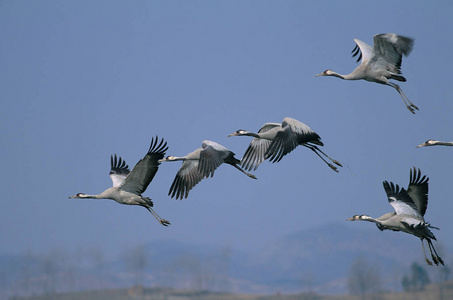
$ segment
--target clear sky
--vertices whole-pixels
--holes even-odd
[[[453,1],[261,1],[0,1],[0,125],[0,148],[2,196],[0,202],[0,253],[17,253],[94,246],[109,252],[148,241],[165,239],[210,245],[228,246],[234,249],[258,249],[286,235],[308,228],[334,222],[341,222],[355,214],[381,215],[392,210],[382,186],[382,180],[389,180],[406,187],[409,181],[409,169],[415,165],[430,177],[429,206],[425,219],[442,229],[435,234],[440,242],[453,250],[453,200],[451,196],[453,148],[443,147],[414,148],[429,138],[453,141],[453,89],[451,76],[453,40]],[[264,162],[255,173],[259,180],[252,180],[228,165],[221,165],[213,178],[205,179],[191,191],[189,198],[181,201],[172,199],[166,194],[181,163],[164,163],[144,194],[153,199],[156,212],[173,223],[169,228],[161,226],[144,208],[124,206],[108,200],[67,199],[78,192],[96,194],[111,186],[109,177],[110,155],[117,152],[131,167],[146,154],[152,136],[164,137],[170,147],[166,155],[182,156],[201,146],[203,139],[216,141],[242,156],[252,138],[226,136],[239,129],[258,130],[265,122],[281,122],[286,115],[306,123],[322,137],[325,153],[345,164],[338,174],[332,171],[310,150],[300,147],[275,164]],[[357,65],[351,54],[355,37],[371,45],[375,34],[389,32],[416,38],[411,56],[403,58],[402,71],[408,82],[399,84],[410,100],[421,109],[415,116],[409,113],[395,89],[364,81],[345,81],[335,78],[313,76],[329,68],[343,74],[349,74]],[[409,246],[420,252],[419,242],[414,239]],[[349,223],[375,230],[370,224]]]

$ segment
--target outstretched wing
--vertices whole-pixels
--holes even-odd
[[[185,160],[177,173],[173,182],[170,188],[168,195],[172,198],[180,199],[187,198],[190,190],[201,181],[204,177],[199,171],[199,160]]]
[[[422,178],[420,169],[418,169],[414,168],[410,170],[410,182],[407,191],[408,194],[414,203],[417,207],[421,215],[424,216],[427,208],[428,200],[428,183],[429,179],[425,174]]]
[[[371,59],[373,54],[373,48],[361,40],[355,39],[354,40],[356,44],[355,48],[351,51],[353,54],[352,56],[354,57],[358,55],[357,62],[359,62],[362,58],[362,60],[361,64],[366,63]]]
[[[152,139],[150,147],[145,157],[138,162],[126,178],[120,187],[124,190],[139,195],[143,193],[146,189],[154,177],[158,170],[159,164],[161,163],[157,161],[165,157],[165,151],[168,149],[167,144],[162,138],[159,144],[157,135],[156,138]]]
[[[382,67],[387,70],[393,73],[397,74],[401,74],[400,67],[401,69],[402,55],[408,56],[412,50],[414,41],[414,40],[410,38],[390,33],[385,34],[379,34],[374,36],[373,56],[372,60],[377,68]]]
[[[283,120],[282,124],[282,128],[283,129],[279,130],[265,154],[265,158],[270,160],[272,162],[279,162],[284,156],[292,151],[299,145],[305,143],[311,142],[320,145],[322,145],[319,135],[314,132],[310,127],[303,123],[297,120],[288,117]]]
[[[261,163],[265,160],[265,154],[267,150],[272,142],[272,140],[258,138],[254,138],[249,145],[241,160],[240,164],[244,169],[249,171],[256,170]],[[277,123],[265,123],[260,129],[257,133],[264,133],[268,131],[277,127],[281,127],[281,124]]]
[[[202,141],[202,150],[200,153],[200,159],[198,167],[198,171],[205,177],[211,177],[214,175],[214,171],[222,164],[223,164],[226,157],[230,154],[234,154],[229,150],[225,147],[217,143],[207,140]]]
[[[417,218],[422,218],[419,212],[417,207],[412,200],[405,189],[403,188],[400,189],[398,185],[395,185],[391,182],[384,181],[383,184],[389,202],[395,210],[397,215],[409,215],[413,216]]]
[[[115,154],[111,156],[111,169],[109,175],[112,180],[113,184],[113,187],[119,186],[125,179],[130,172],[129,168],[125,161],[121,157],[117,157],[117,155]]]

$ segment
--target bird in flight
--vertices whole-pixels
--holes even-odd
[[[431,139],[430,139],[425,142],[417,146],[417,148],[421,147],[430,146],[440,145],[445,146],[453,146],[453,141],[451,142],[447,142],[439,141]]]
[[[415,236],[420,238],[426,262],[430,265],[433,263],[427,258],[424,245],[424,240],[426,240],[433,262],[437,265],[439,264],[444,265],[443,261],[436,251],[432,242],[436,238],[430,229],[440,229],[432,226],[424,220],[424,215],[426,211],[428,202],[428,182],[429,178],[425,176],[421,177],[421,171],[414,168],[410,172],[410,182],[407,190],[396,185],[391,182],[384,181],[383,184],[389,203],[394,208],[393,212],[387,213],[378,218],[373,218],[367,215],[355,215],[346,221],[366,221],[375,223],[381,231],[386,230],[401,231]]]
[[[341,163],[327,156],[318,146],[323,146],[320,136],[305,124],[297,120],[287,117],[280,123],[265,123],[256,134],[255,133],[241,129],[227,136],[252,136],[254,138],[248,147],[241,161],[241,166],[248,170],[256,170],[264,160],[268,159],[272,162],[279,162],[284,156],[292,151],[299,145],[303,146],[311,150],[318,156],[333,170],[338,172],[336,165],[342,167]],[[332,163],[329,162],[325,159],[329,159]]]
[[[412,50],[414,42],[413,39],[392,33],[380,34],[374,36],[374,43],[373,47],[357,39],[354,39],[356,45],[352,52],[354,57],[358,55],[357,63],[361,59],[360,65],[351,73],[347,75],[342,75],[329,69],[314,76],[332,76],[347,80],[358,80],[362,79],[368,81],[377,83],[387,85],[395,89],[401,96],[407,108],[411,113],[415,114],[415,110],[419,110],[417,106],[410,101],[399,86],[389,80],[395,80],[405,82],[406,78],[401,75],[401,71],[402,55],[408,56]]]
[[[125,161],[121,157],[117,157],[116,154],[111,156],[111,165],[110,176],[113,183],[112,187],[97,195],[92,195],[80,193],[68,198],[93,199],[111,199],[121,204],[134,205],[139,205],[145,207],[162,225],[166,226],[170,225],[170,222],[162,218],[152,209],[153,203],[150,198],[141,195],[147,188],[157,172],[160,164],[159,160],[165,156],[165,152],[168,148],[166,143],[162,138],[159,144],[157,135],[156,138],[151,140],[151,144],[147,153],[134,167],[131,172]]]
[[[221,164],[226,163],[234,167],[241,172],[251,178],[256,179],[254,175],[245,171],[239,166],[240,160],[234,157],[235,153],[229,150],[225,147],[212,141],[204,140],[201,147],[183,157],[169,156],[163,159],[160,159],[159,162],[168,161],[183,161],[182,165],[177,173],[171,186],[168,195],[177,199],[187,198],[190,190],[204,178],[212,177],[215,171]]]

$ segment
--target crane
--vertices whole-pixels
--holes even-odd
[[[254,138],[248,147],[241,161],[241,166],[248,171],[257,169],[262,162],[267,159],[274,163],[280,161],[284,156],[292,151],[299,145],[303,146],[311,150],[317,155],[333,170],[338,172],[336,165],[342,167],[341,163],[327,156],[318,146],[323,146],[320,136],[304,123],[289,117],[285,117],[281,123],[266,123],[259,129],[258,133],[255,133],[241,129],[227,136],[252,136]],[[331,160],[335,165],[328,162],[322,155]]]
[[[234,153],[225,147],[215,142],[207,140],[204,140],[201,147],[183,157],[169,156],[163,159],[160,159],[159,162],[168,161],[183,161],[182,165],[175,177],[168,194],[177,199],[187,198],[190,190],[204,178],[212,177],[214,175],[214,171],[223,163],[227,163],[251,178],[256,179],[254,175],[247,172],[238,166],[241,161],[234,157],[235,153]]]
[[[430,139],[425,142],[417,146],[416,148],[428,146],[440,145],[447,146],[453,146],[453,141],[451,142],[447,142],[439,141],[431,139]]]
[[[111,156],[111,168],[109,176],[111,177],[113,183],[112,187],[97,195],[92,195],[80,193],[68,198],[93,199],[111,199],[121,204],[134,205],[139,205],[145,207],[162,225],[166,226],[170,225],[170,222],[162,218],[152,209],[153,203],[150,198],[141,196],[146,189],[154,177],[158,170],[160,164],[159,160],[165,156],[165,151],[168,149],[167,144],[162,138],[159,144],[157,135],[156,138],[151,140],[151,144],[147,153],[134,167],[131,172],[125,160],[115,154]]]
[[[379,34],[374,36],[374,45],[372,47],[360,40],[354,39],[356,45],[352,52],[354,57],[359,55],[357,62],[362,60],[359,66],[351,73],[347,75],[341,75],[329,69],[314,76],[334,76],[346,80],[358,80],[363,79],[367,81],[374,82],[381,84],[387,85],[395,89],[401,96],[407,108],[411,113],[415,114],[415,110],[419,110],[417,106],[412,103],[403,92],[399,85],[389,81],[390,79],[405,82],[406,78],[401,75],[401,69],[402,55],[408,56],[412,50],[414,41],[413,39],[392,33]]]
[[[436,265],[440,264],[444,265],[443,261],[436,251],[432,242],[436,238],[429,228],[440,229],[432,226],[424,220],[424,215],[426,211],[428,202],[428,178],[425,174],[422,178],[420,169],[414,168],[410,172],[410,182],[407,190],[396,185],[391,182],[384,181],[383,184],[389,202],[396,211],[385,214],[378,218],[373,218],[367,215],[355,215],[346,221],[367,221],[375,223],[381,231],[386,230],[401,231],[419,237],[422,243],[423,252],[428,265],[432,265],[432,262],[427,258],[424,245],[424,240],[426,240],[432,259]]]

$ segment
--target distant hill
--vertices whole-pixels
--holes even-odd
[[[198,290],[203,289],[222,292],[270,294],[281,292],[289,293],[310,292],[325,294],[347,294],[347,280],[352,262],[359,257],[375,267],[382,275],[383,289],[394,290],[400,287],[402,273],[407,273],[412,262],[417,261],[420,265],[428,267],[424,262],[420,240],[406,234],[387,231],[381,232],[372,224],[344,223],[332,223],[332,224],[303,230],[271,242],[267,247],[253,252],[243,252],[225,247],[205,246],[169,241],[150,241],[141,248],[131,249],[124,249],[124,254],[111,261],[104,261],[100,258],[94,259],[82,258],[70,259],[62,253],[36,257],[31,255],[24,256],[0,255],[0,283],[0,300],[15,295],[25,295],[29,293],[41,294],[45,292],[92,290],[106,288],[123,288],[138,285]],[[430,267],[433,273],[437,267]]]

